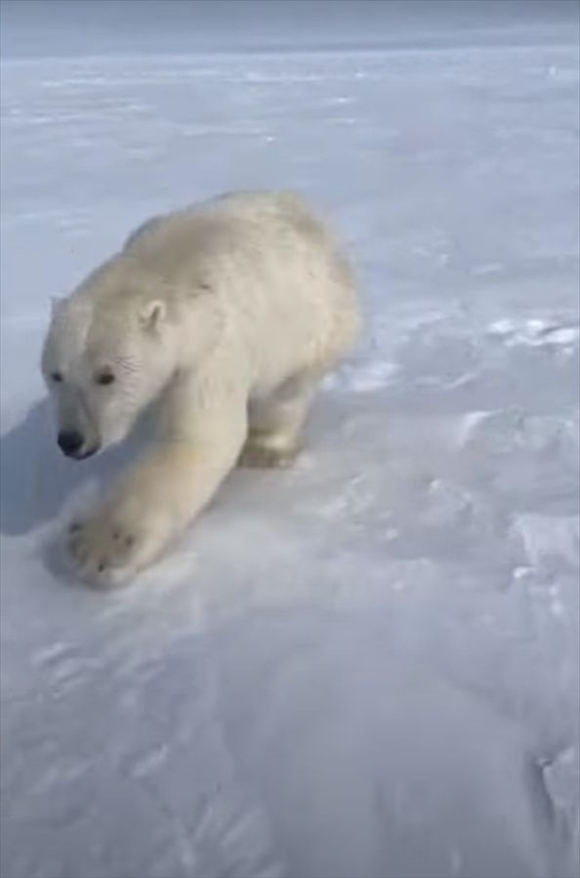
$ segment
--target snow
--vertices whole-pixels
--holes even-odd
[[[551,33],[544,45],[455,46],[357,52],[4,58],[2,63],[1,392],[1,873],[4,878],[203,878],[236,876],[399,878],[575,876],[580,868],[579,431],[579,47]],[[52,296],[64,293],[149,215],[223,190],[254,187],[296,187],[329,212],[349,244],[358,268],[367,329],[359,347],[324,387],[312,416],[307,451],[293,472],[237,472],[179,546],[135,586],[111,596],[88,592],[65,578],[53,541],[72,509],[124,463],[142,440],[82,466],[59,458],[39,376],[38,355]]]

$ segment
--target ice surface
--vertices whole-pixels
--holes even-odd
[[[4,60],[2,64],[1,443],[1,878],[156,878],[250,876],[321,878],[573,877],[579,869],[579,533],[578,48],[551,44],[349,54],[153,56]],[[72,508],[121,465],[130,448],[81,466],[58,457],[36,365],[51,296],[62,294],[150,214],[223,190],[256,186],[297,187],[334,216],[356,258],[367,324],[360,348],[326,384],[311,421],[307,453],[289,473],[236,473],[186,539],[136,587],[112,597],[86,592],[63,579],[50,543]]]

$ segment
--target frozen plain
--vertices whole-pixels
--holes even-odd
[[[573,877],[579,869],[579,290],[578,47],[539,40],[534,46],[459,47],[357,54],[146,56],[9,60],[2,62],[1,445],[1,878],[224,878],[230,876],[313,878],[472,878]],[[307,453],[291,473],[236,473],[184,541],[137,586],[115,596],[88,593],[65,580],[49,546],[72,508],[127,458],[125,450],[79,466],[59,459],[36,365],[51,295],[61,295],[148,215],[222,190],[253,187],[296,187],[333,216],[357,262],[367,332],[349,362],[328,382],[312,416]]]

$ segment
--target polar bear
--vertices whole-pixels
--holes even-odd
[[[236,463],[252,466],[290,466],[299,450],[301,430],[318,383],[355,341],[361,323],[352,268],[334,234],[298,195],[290,192],[233,192],[150,220],[130,236],[122,249],[88,276],[68,297],[55,303],[42,355],[42,372],[55,405],[59,446],[65,455],[80,461],[125,439],[144,410],[154,406],[156,432],[149,450],[108,490],[88,517],[73,522],[67,532],[67,551],[80,578],[107,588],[125,583],[158,558],[209,501]]]

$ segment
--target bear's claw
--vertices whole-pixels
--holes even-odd
[[[249,468],[266,469],[270,468],[285,469],[291,468],[295,463],[301,449],[297,446],[293,446],[286,448],[279,448],[263,446],[249,442],[243,449],[238,460],[238,466],[244,468]]]
[[[135,534],[126,530],[122,525],[113,521],[111,515],[97,515],[84,522],[74,520],[67,530],[66,547],[68,555],[76,571],[84,580],[101,587],[113,587],[123,583],[137,572],[137,554],[139,545]]]

